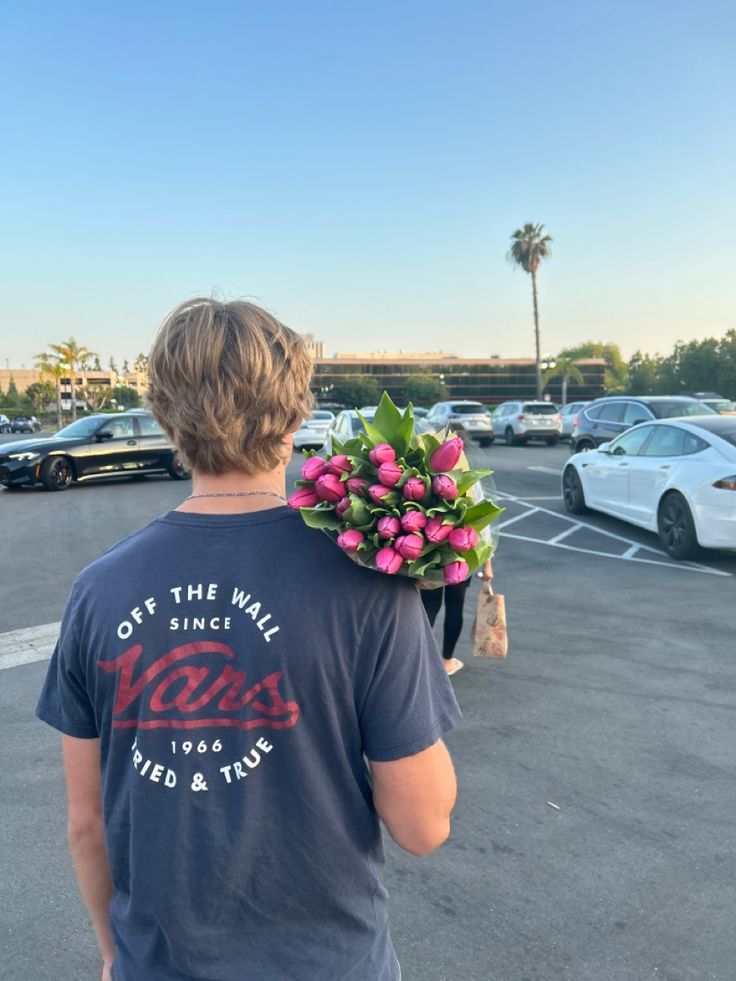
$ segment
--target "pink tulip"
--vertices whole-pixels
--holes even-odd
[[[335,508],[336,514],[341,518],[351,505],[351,502],[349,496],[345,496],[336,504]]]
[[[346,482],[348,488],[350,492],[360,496],[364,495],[369,485],[369,481],[361,478],[349,478]]]
[[[310,508],[316,506],[321,500],[315,491],[309,488],[304,488],[296,491],[288,498],[287,502],[288,506],[296,510],[303,507]]]
[[[353,465],[347,456],[345,454],[332,456],[328,462],[329,471],[337,475],[352,473]]]
[[[377,532],[379,537],[383,539],[390,539],[399,534],[401,527],[399,519],[391,516],[382,516],[377,523]]]
[[[348,552],[357,552],[359,545],[363,542],[364,538],[363,533],[356,529],[350,529],[338,535],[337,542],[339,547]]]
[[[378,551],[375,558],[376,566],[380,571],[390,575],[395,574],[399,569],[403,563],[402,556],[397,553],[392,547],[386,546]]]
[[[397,537],[394,548],[403,558],[411,561],[416,559],[420,556],[425,544],[424,540],[420,534],[413,533]]]
[[[380,465],[378,469],[378,478],[381,483],[389,487],[393,487],[399,480],[403,472],[402,468],[394,462],[387,462]]]
[[[315,490],[318,496],[323,500],[335,503],[340,500],[345,496],[345,485],[335,474],[327,473],[316,479],[315,486]]]
[[[434,544],[440,544],[447,540],[453,529],[452,524],[443,524],[442,519],[437,517],[429,518],[424,531],[427,539]]]
[[[382,484],[374,484],[369,487],[368,490],[369,495],[375,504],[387,504],[396,499],[396,495],[391,489]]]
[[[327,462],[322,458],[318,456],[314,456],[305,460],[301,472],[302,479],[313,481],[329,471]]]
[[[446,475],[435,476],[432,482],[432,490],[437,496],[445,500],[454,500],[458,495],[458,490],[454,480]]]
[[[448,545],[455,551],[460,552],[464,552],[475,547],[478,541],[478,535],[474,528],[470,527],[461,527],[453,529],[448,537]]]
[[[461,560],[450,563],[444,567],[443,571],[444,575],[444,580],[446,585],[456,585],[466,580],[470,573],[468,564]]]
[[[427,488],[423,480],[417,477],[410,477],[403,486],[403,496],[409,500],[420,501],[426,497]]]
[[[443,443],[431,454],[429,462],[429,468],[435,473],[443,473],[452,470],[456,465],[463,451],[463,440],[457,436]]]
[[[403,515],[401,519],[401,527],[404,532],[408,533],[420,531],[427,525],[427,519],[425,514],[420,511],[412,510]]]
[[[388,444],[378,444],[374,449],[370,451],[369,456],[370,461],[377,467],[384,463],[395,461],[396,457],[394,449]]]

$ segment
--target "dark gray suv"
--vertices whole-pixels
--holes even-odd
[[[577,421],[571,437],[572,454],[594,449],[601,444],[612,440],[633,425],[658,419],[718,414],[713,410],[695,398],[680,396],[610,396],[594,400],[578,413]]]

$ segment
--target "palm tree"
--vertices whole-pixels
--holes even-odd
[[[56,412],[57,416],[57,429],[61,429],[63,424],[61,400],[61,379],[67,375],[67,367],[60,362],[51,360],[47,353],[43,353],[36,356],[36,362],[42,378],[47,377],[52,379],[55,387]]]
[[[507,257],[511,262],[519,266],[532,276],[533,305],[535,330],[536,391],[537,399],[542,398],[542,375],[537,286],[536,275],[542,260],[549,257],[551,252],[550,245],[552,238],[548,235],[543,235],[544,225],[540,224],[527,223],[521,229],[517,229],[511,236],[512,244]]]
[[[555,361],[554,364],[545,370],[543,376],[543,391],[552,379],[562,377],[562,389],[561,396],[562,406],[566,405],[568,384],[571,380],[577,384],[584,384],[585,379],[580,369],[575,362],[575,361],[561,354]]]
[[[46,357],[66,366],[71,382],[71,398],[72,420],[76,420],[76,393],[76,375],[78,370],[84,370],[91,359],[97,357],[96,353],[78,344],[74,338],[70,337],[67,341],[49,345],[50,352]]]

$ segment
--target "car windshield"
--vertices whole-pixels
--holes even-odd
[[[480,413],[482,414],[486,412],[485,407],[479,403],[467,403],[463,404],[455,404],[451,406],[451,410],[454,414],[461,415],[475,415]]]
[[[710,400],[705,403],[708,406],[714,409],[719,413],[731,411],[731,405],[730,401],[723,399],[725,400]]]
[[[701,402],[694,400],[680,400],[674,399],[670,401],[660,401],[649,403],[649,407],[656,417],[662,419],[690,416],[709,415],[716,415],[715,410],[706,405]]]
[[[736,446],[736,429],[729,432],[719,432],[718,435],[723,439],[735,446]]]
[[[79,419],[57,431],[55,435],[67,437],[79,437],[90,436],[96,432],[100,425],[100,417],[86,417],[88,418]]]
[[[363,423],[359,417],[351,417],[351,425],[353,436],[363,430]],[[370,413],[362,412],[363,417],[365,418],[367,422],[372,423],[374,419],[374,414]]]
[[[332,413],[327,411],[314,411],[312,414],[311,419],[315,421],[325,421],[329,422],[332,421],[333,417]]]
[[[542,404],[528,404],[524,406],[523,411],[524,413],[534,415],[552,415],[557,414],[558,410],[555,405],[546,403]]]

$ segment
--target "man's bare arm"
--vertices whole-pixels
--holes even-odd
[[[442,740],[438,740],[434,745],[417,754],[390,762],[369,761],[372,776],[374,804],[379,815],[396,843],[412,854],[425,855],[437,848],[448,838],[450,830],[450,816],[456,800],[457,788],[455,774],[450,756]]]
[[[108,977],[114,954],[114,945],[109,925],[108,910],[113,891],[104,839],[101,799],[99,739],[81,739],[64,735],[62,741],[68,800],[68,840],[82,894],[93,924],[104,963],[103,978]]]

